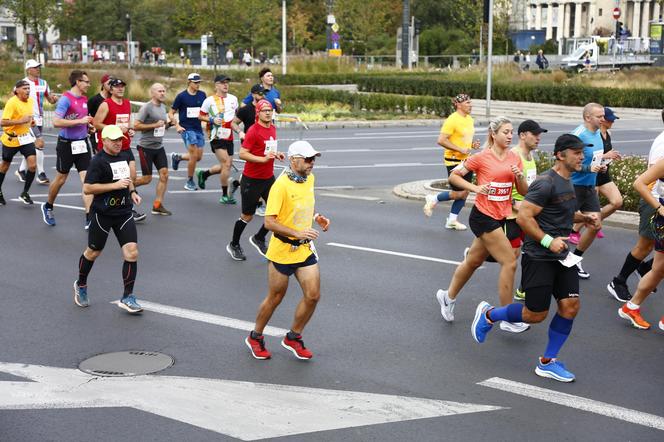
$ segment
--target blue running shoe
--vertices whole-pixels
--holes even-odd
[[[129,295],[122,298],[119,303],[118,306],[123,309],[132,314],[136,314],[142,312],[143,308],[138,304],[136,299],[134,295]]]
[[[184,189],[190,191],[196,191],[197,189],[196,185],[193,180],[194,179],[188,179],[184,185]]]
[[[171,157],[172,167],[174,171],[177,171],[179,166],[179,162],[181,161],[180,155],[174,152],[172,154],[171,152]]]
[[[53,209],[51,208],[46,208],[46,203],[42,203],[41,205],[41,209],[43,218],[43,220],[47,225],[51,226],[55,226],[56,224],[55,217],[54,219],[53,213]]]
[[[471,326],[471,332],[474,339],[477,343],[483,343],[486,338],[487,333],[492,329],[493,324],[488,322],[486,318],[486,312],[493,307],[483,300],[476,308],[475,316]]]
[[[575,375],[567,370],[563,363],[553,359],[547,364],[542,363],[541,358],[539,358],[538,363],[535,370],[536,374],[541,377],[550,378],[558,381],[567,383],[575,380]]]
[[[87,292],[87,287],[78,287],[78,280],[76,280],[73,287],[74,289],[74,303],[80,307],[84,308],[89,306],[89,302]]]

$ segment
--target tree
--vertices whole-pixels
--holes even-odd
[[[32,30],[35,36],[36,52],[40,52],[40,33],[46,32],[51,23],[51,19],[55,16],[57,5],[53,0],[1,0],[0,5],[6,8],[20,25],[23,27],[23,54],[24,62],[27,58],[28,28]]]
[[[391,0],[336,0],[334,6],[334,13],[340,28],[341,39],[352,44],[350,51],[345,50],[354,54],[365,54],[371,42],[382,36],[388,36],[394,39],[396,35],[396,31],[401,21],[402,5],[401,1]]]

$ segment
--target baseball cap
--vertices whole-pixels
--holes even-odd
[[[525,120],[519,125],[517,134],[520,134],[524,132],[530,132],[535,135],[548,132],[548,130],[541,127],[538,123],[533,120]]]
[[[126,86],[126,84],[123,80],[116,78],[112,78],[109,83],[109,86],[112,87],[123,85]]]
[[[469,95],[464,93],[459,93],[461,94],[457,94],[453,99],[453,102],[456,103],[462,103],[471,99]]]
[[[299,156],[306,158],[322,156],[319,152],[314,149],[310,143],[306,141],[300,140],[301,141],[296,141],[289,146],[287,154],[288,158],[292,157]]]
[[[120,138],[126,138],[123,133],[121,129],[116,125],[107,125],[103,128],[101,136],[103,140],[105,138],[107,139],[116,140]]]
[[[107,82],[108,80],[112,79],[112,76],[108,74],[104,74],[101,78],[100,82],[103,84]]]
[[[201,82],[202,80],[201,76],[197,73],[192,73],[188,75],[187,80],[193,82]]]
[[[256,84],[251,87],[251,92],[252,94],[257,93],[262,94],[264,93],[264,89],[263,85],[259,83],[260,84]]]
[[[614,112],[611,108],[607,107],[604,108],[604,114],[605,112],[604,118],[606,121],[613,122],[617,119],[619,119],[619,118]]]
[[[29,59],[31,60],[27,60],[25,64],[25,69],[33,68],[42,66],[40,65],[42,64],[33,59]]]
[[[220,75],[215,76],[214,81],[215,83],[220,82],[231,81],[231,78],[226,75],[222,74],[218,74]]]
[[[575,135],[571,134],[564,134],[559,136],[555,143],[554,150],[554,154],[563,151],[567,149],[582,149],[587,146],[592,148],[593,144],[587,144],[583,142],[580,138]]]

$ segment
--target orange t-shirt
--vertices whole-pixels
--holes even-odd
[[[520,157],[509,149],[502,161],[488,148],[483,151],[465,160],[463,164],[464,168],[476,174],[477,184],[481,186],[488,184],[490,188],[488,195],[480,194],[476,195],[475,205],[479,211],[496,220],[501,220],[511,215],[512,211],[512,188],[515,182],[515,176],[511,169],[512,164],[522,170],[522,162]]]

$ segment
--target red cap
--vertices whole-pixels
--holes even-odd
[[[256,111],[255,117],[255,121],[258,122],[258,118],[259,114],[262,109],[267,108],[272,109],[272,105],[271,104],[268,100],[262,99],[260,100],[259,100],[255,107]]]
[[[101,78],[101,84],[103,84],[107,82],[111,77],[109,74],[104,74]]]

